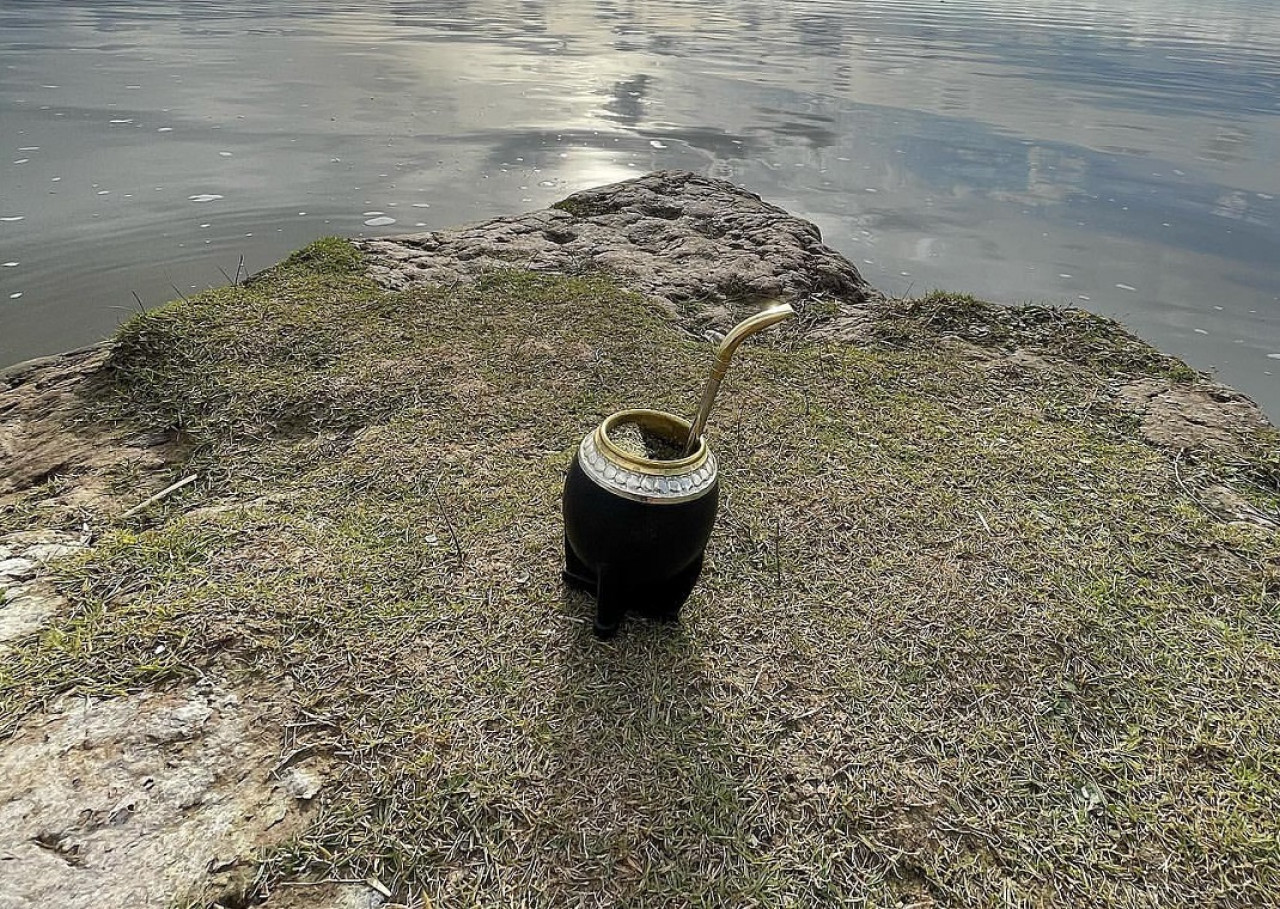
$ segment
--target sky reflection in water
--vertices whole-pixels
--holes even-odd
[[[660,0],[276,2],[269,6],[223,0],[141,3],[0,1],[0,363],[94,341],[134,307],[133,291],[149,305],[224,280],[240,263],[256,270],[322,233],[391,235],[543,206],[576,189],[660,168],[683,167],[734,180],[809,218],[882,289],[896,293],[946,287],[1001,300],[1070,303],[1121,317],[1140,334],[1247,391],[1280,415],[1280,177],[1280,9],[1265,0],[1129,0],[1122,2],[1023,0],[731,0],[694,4]]]

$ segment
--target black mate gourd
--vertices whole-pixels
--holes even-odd
[[[628,611],[655,619],[675,620],[701,574],[704,553],[717,515],[719,488],[716,460],[702,433],[734,351],[746,337],[795,313],[785,302],[771,307],[741,322],[722,340],[697,413],[692,423],[672,414],[648,409],[623,410],[610,415],[582,439],[567,474],[563,497],[565,529],[565,581],[596,596],[595,633],[602,638],[614,636]]]

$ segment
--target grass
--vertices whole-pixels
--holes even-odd
[[[687,340],[653,307],[603,277],[497,273],[472,288],[386,293],[364,278],[351,246],[323,240],[255,280],[136,317],[122,329],[95,405],[95,419],[186,432],[201,480],[158,511],[116,527],[63,580],[73,611],[0,665],[0,731],[64,691],[119,692],[205,671],[289,681],[295,710],[321,722],[340,775],[306,834],[268,854],[247,903],[283,880],[376,878],[410,906],[1265,906],[1280,900],[1280,546],[1274,533],[1215,520],[1189,497],[1187,481],[1247,477],[1259,507],[1278,509],[1274,457],[1185,460],[1180,484],[1171,459],[1095,402],[1117,371],[1175,370],[1104,323],[1072,315],[1027,314],[1000,330],[1033,330],[1047,351],[1057,331],[1083,369],[995,382],[976,360],[927,339],[975,323],[970,301],[936,297],[885,320],[885,349],[804,343],[780,330],[739,352],[708,433],[722,466],[723,504],[704,576],[678,628],[633,624],[607,645],[589,636],[590,602],[561,588],[559,496],[564,469],[580,437],[613,409],[646,405],[688,413],[709,365],[710,349]]]
[[[1179,360],[1163,353],[1125,331],[1118,322],[1077,308],[1032,305],[1012,307],[996,305],[962,294],[936,290],[924,296],[885,301],[883,316],[875,326],[878,339],[889,343],[911,345],[921,338],[957,337],[980,346],[1023,350],[1065,360],[1075,365],[1114,375],[1150,375],[1181,381],[1194,381],[1198,374]]]

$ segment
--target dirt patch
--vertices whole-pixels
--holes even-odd
[[[167,467],[182,457],[184,448],[172,434],[162,431],[143,433],[119,431],[93,419],[85,408],[108,356],[108,347],[101,346],[21,363],[0,372],[0,530],[30,527],[35,514],[40,527],[76,528],[135,503],[168,482]]]
[[[318,768],[303,761],[275,775],[280,739],[278,720],[262,700],[211,683],[181,689],[102,700],[63,699],[49,714],[29,719],[0,750],[0,905],[7,909],[43,907],[167,907],[212,885],[233,886],[236,870],[252,863],[256,849],[292,836],[302,825],[322,784]]]
[[[1118,400],[1134,409],[1141,418],[1141,434],[1151,443],[1170,448],[1206,447],[1217,450],[1235,450],[1256,431],[1269,425],[1265,415],[1252,400],[1228,387],[1216,384],[1176,385],[1161,379],[1147,379],[1124,386],[1117,395]]]

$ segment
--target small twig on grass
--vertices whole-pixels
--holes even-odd
[[[445,523],[455,550],[456,557],[459,565],[463,565],[463,552],[456,532],[439,491],[439,486],[445,477],[440,477],[431,487],[431,491],[436,503],[440,516]]]
[[[775,529],[774,542],[775,556],[776,588],[782,588],[782,577],[781,554],[780,548],[781,544],[781,514],[775,516]]]
[[[138,306],[139,312],[144,312],[146,311],[145,307],[136,291],[130,291],[135,300]]]
[[[327,886],[335,884],[342,885],[367,884],[366,880],[362,878],[326,878],[322,880],[310,881],[303,881],[289,880],[277,882],[277,886],[300,887]]]
[[[244,258],[242,253],[239,257],[235,279],[232,283],[236,286],[239,286],[240,282],[240,277],[244,264]]]
[[[161,490],[128,510],[121,515],[121,519],[129,518],[148,507],[198,479],[198,474],[193,474]]]
[[[189,303],[188,299],[177,286],[177,285],[171,282],[171,287],[178,295],[183,301]]]
[[[277,763],[270,772],[271,778],[277,778],[281,773],[295,765],[320,753],[321,747],[314,743],[297,748]]]

